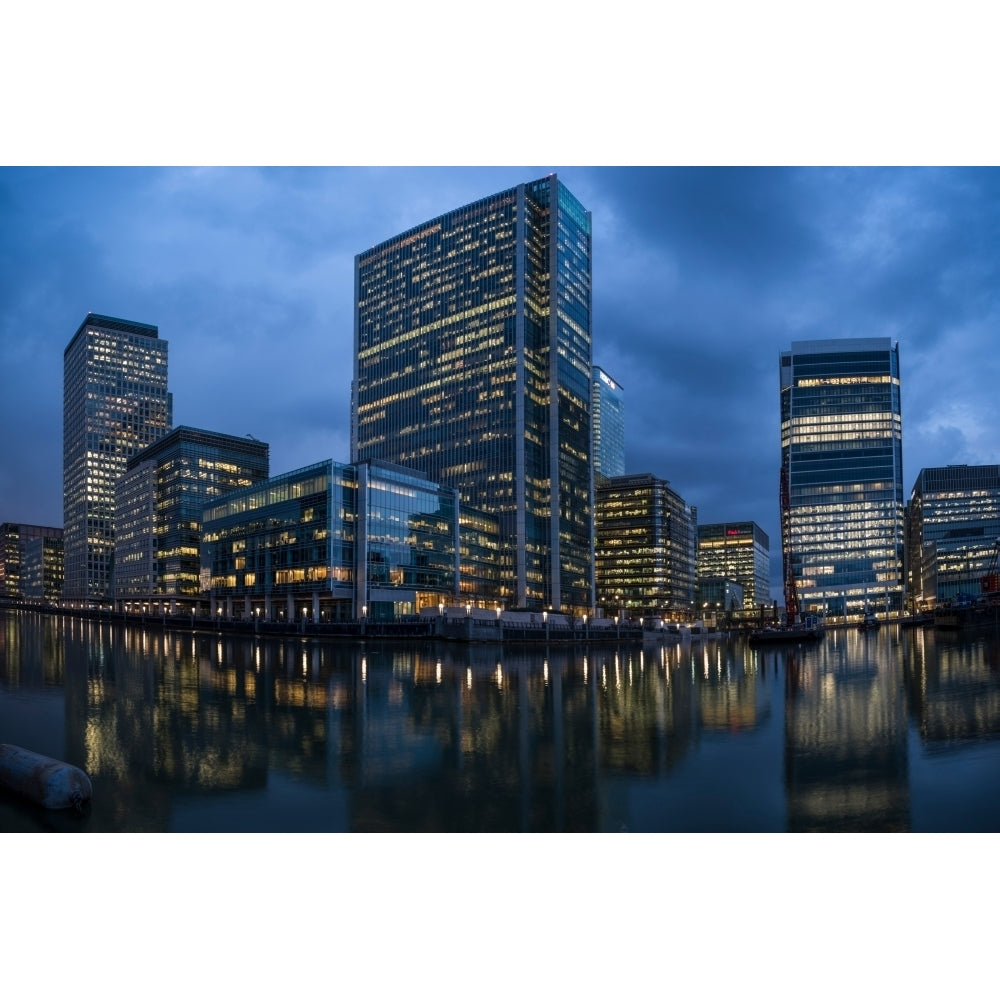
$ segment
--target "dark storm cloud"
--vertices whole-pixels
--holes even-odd
[[[884,335],[900,342],[903,374],[904,485],[907,490],[922,466],[998,461],[995,339],[1000,317],[1000,171],[943,169],[597,168],[558,168],[561,179],[592,213],[594,358],[625,387],[627,470],[660,475],[699,510],[700,521],[755,519],[771,536],[773,569],[780,567],[777,497],[779,455],[778,354],[796,339]],[[61,524],[62,350],[88,310],[156,324],[169,344],[175,422],[268,440],[275,474],[330,457],[347,460],[353,343],[353,255],[453,208],[552,171],[549,167],[490,168],[0,170],[0,418],[0,519]]]

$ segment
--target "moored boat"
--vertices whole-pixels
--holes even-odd
[[[810,641],[821,639],[825,633],[822,625],[799,625],[797,626],[778,626],[759,628],[750,632],[749,639],[750,644],[794,642]]]

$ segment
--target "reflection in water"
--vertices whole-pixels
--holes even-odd
[[[935,753],[1000,736],[1000,637],[996,630],[979,633],[964,641],[954,634],[926,631],[913,635],[907,649],[905,660],[906,687],[911,706],[910,710],[917,723],[922,742]]]
[[[0,622],[0,742],[18,742],[86,768],[95,786],[92,810],[75,828],[93,830],[619,831],[631,830],[907,830],[912,823],[907,730],[913,716],[924,744],[953,746],[1000,733],[997,643],[943,643],[930,632],[832,632],[819,646],[751,649],[741,642],[565,649],[317,643],[294,637],[280,639],[160,632],[75,619],[6,612]],[[51,827],[50,819],[2,795],[0,830]]]
[[[907,719],[902,686],[897,634],[886,628],[876,633],[845,630],[834,632],[821,644],[787,652],[785,720],[785,761],[789,831],[898,831],[910,829],[907,769]]]

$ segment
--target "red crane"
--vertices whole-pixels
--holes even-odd
[[[796,623],[799,613],[799,603],[792,564],[790,502],[790,494],[787,464],[783,463],[781,468],[780,487],[780,501],[782,532],[783,577],[786,623],[790,626]]]
[[[992,602],[1000,601],[1000,570],[998,570],[998,557],[1000,557],[1000,538],[995,542],[992,556],[988,565],[986,574],[981,579],[981,592]]]

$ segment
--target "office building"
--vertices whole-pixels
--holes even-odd
[[[61,598],[64,576],[63,542],[60,531],[59,535],[39,536],[31,538],[25,542],[22,567],[22,586],[23,596],[27,599],[55,603]]]
[[[99,605],[111,601],[115,537],[115,486],[131,457],[166,434],[172,424],[172,400],[167,388],[167,342],[159,338],[157,327],[89,313],[64,350],[63,461],[65,578],[63,595],[68,601]]]
[[[780,353],[781,495],[783,570],[787,602],[797,597],[800,613],[860,614],[868,603],[879,610],[898,611],[902,604],[903,486],[899,351],[889,338],[794,341],[790,350]]]
[[[770,568],[769,537],[754,521],[741,521],[698,525],[697,577],[699,582],[710,579],[725,579],[738,583],[742,591],[741,610],[754,611],[761,604],[770,604]]]
[[[12,522],[5,522],[0,525],[0,596],[15,598],[27,596],[22,575],[27,546],[35,539],[63,539],[63,528],[34,525]]]
[[[169,601],[169,610],[187,610],[197,603],[201,590],[201,515],[203,505],[235,490],[266,480],[269,474],[269,445],[248,436],[238,437],[181,425],[130,459],[115,488],[116,527],[114,573],[114,594],[117,605]]]
[[[908,604],[913,609],[926,610],[941,602],[965,598],[978,598],[982,593],[982,578],[991,570],[1000,537],[1000,465],[954,465],[921,469],[913,486],[906,512],[907,533],[906,572]]]
[[[743,588],[739,582],[721,577],[705,577],[697,576],[695,587],[695,609],[697,614],[719,626],[731,627],[741,621],[752,620],[752,616],[744,611],[745,597]]]
[[[500,603],[499,525],[496,517],[460,506],[456,489],[438,486],[414,471],[375,461],[349,465],[324,461],[236,491],[203,509],[202,564],[214,615],[270,621],[332,621],[358,619],[387,620],[420,613],[425,608],[469,603],[494,608]]]
[[[666,482],[647,473],[603,480],[595,488],[595,570],[598,606],[604,613],[629,617],[657,616],[674,620],[690,620],[694,613],[696,513]]]
[[[462,503],[498,516],[506,557],[502,598],[508,607],[587,611],[593,604],[592,555],[591,370],[591,222],[589,213],[554,175],[501,192],[426,222],[357,256],[355,270],[355,365],[352,398],[352,461],[383,460],[419,471],[435,483],[457,489]]]
[[[596,364],[593,368],[591,401],[592,407],[592,427],[593,443],[592,448],[595,482],[601,479],[623,476],[625,472],[624,393],[622,387]]]

